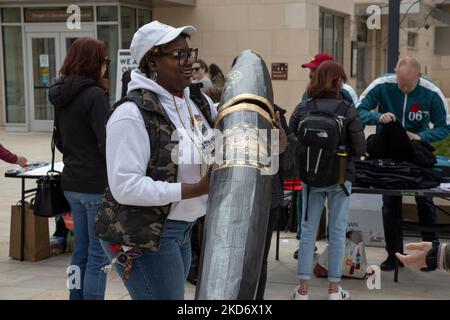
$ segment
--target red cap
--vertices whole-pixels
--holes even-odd
[[[302,65],[303,68],[315,69],[318,68],[321,63],[327,61],[332,61],[334,60],[333,56],[327,53],[320,53],[315,56],[314,56],[310,62],[303,64]]]

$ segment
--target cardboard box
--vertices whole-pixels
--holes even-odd
[[[361,231],[363,240],[366,246],[385,247],[382,211],[382,195],[358,194],[352,194],[350,200],[350,205],[348,226],[348,230],[357,230]],[[413,197],[403,197],[402,212],[403,219],[418,221],[417,208]],[[450,216],[443,212],[437,209],[438,223],[445,224],[450,224]],[[450,213],[450,201],[436,198],[434,200],[435,204]],[[404,235],[421,237],[420,233],[408,232]]]
[[[356,194],[352,194],[350,200],[350,207],[348,221],[348,230],[360,231],[364,242],[366,246],[381,247],[385,247],[383,222],[382,217],[382,195]]]

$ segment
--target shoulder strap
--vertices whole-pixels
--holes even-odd
[[[327,110],[320,110],[317,104],[317,103],[316,99],[309,99],[306,105],[306,112],[310,114],[325,115],[331,118],[336,118],[336,114],[335,110],[331,111]]]
[[[57,129],[55,125],[53,128],[53,130],[51,142],[51,150],[52,154],[51,169],[46,174],[56,172],[54,169],[55,155],[55,137]]]
[[[341,103],[339,107],[340,107],[340,109],[344,112],[344,116],[346,116],[347,115],[349,110],[351,109],[349,109],[353,104],[353,102],[349,101],[345,99],[344,98]]]
[[[347,118],[347,115],[350,107],[352,103],[344,99],[342,100],[340,100],[339,103],[337,103],[333,111],[333,112],[336,116],[341,117]]]
[[[318,107],[316,99],[310,98],[305,102],[305,107],[310,111],[317,111],[319,110]]]
[[[307,101],[311,102],[310,104],[312,108],[314,111],[318,111],[319,110],[318,107],[316,99],[311,99]]]

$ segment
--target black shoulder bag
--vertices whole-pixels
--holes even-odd
[[[65,213],[70,212],[71,210],[70,206],[65,197],[61,188],[61,172],[54,170],[55,154],[55,140],[56,128],[54,128],[52,138],[51,145],[52,157],[51,168],[46,175],[37,180],[37,188],[34,206],[34,214],[43,217],[53,217]]]

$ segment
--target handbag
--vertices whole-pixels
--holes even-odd
[[[365,250],[365,246],[363,241],[357,241],[357,243],[348,238],[346,238],[344,258],[343,260],[342,277],[344,278],[365,279],[367,274],[367,260]],[[319,257],[317,262],[314,268],[314,274],[318,277],[327,277],[328,273],[328,245]]]
[[[61,188],[61,172],[54,170],[55,152],[55,136],[56,128],[54,128],[52,138],[51,145],[52,157],[51,168],[46,175],[37,180],[37,188],[34,207],[34,214],[43,217],[52,217],[72,211],[67,201]]]
[[[21,220],[24,219],[24,241],[23,245],[24,255],[23,257],[24,261],[31,261],[36,262],[50,257],[49,223],[48,218],[38,217],[33,214],[33,199],[29,202],[23,202],[25,218],[21,218],[22,214],[22,202],[20,202],[15,205],[11,206],[10,242],[9,252],[9,256],[19,260],[21,257]]]

